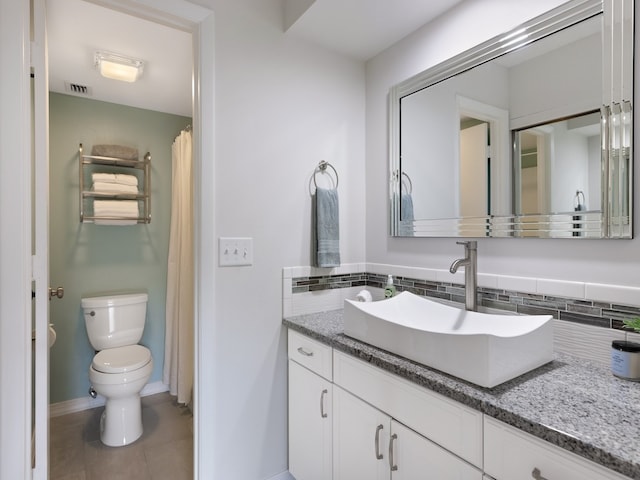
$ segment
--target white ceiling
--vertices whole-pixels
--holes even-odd
[[[48,0],[47,26],[49,61],[49,82],[51,91],[70,94],[65,88],[65,82],[88,86],[92,92],[87,98],[191,117],[191,79],[192,71],[190,34],[125,14],[82,0]],[[367,60],[463,0],[283,0],[283,10],[295,3],[296,11],[286,34],[299,37],[362,61]],[[93,66],[93,57],[96,50],[104,50],[145,60],[144,74],[138,82],[131,84],[102,78]]]
[[[47,0],[47,27],[50,91],[65,93],[65,81],[90,87],[93,93],[87,98],[187,116],[192,116],[192,69],[191,34],[128,15],[81,0]],[[94,53],[99,50],[108,51],[133,57],[145,61],[144,71],[141,79],[134,83],[129,83],[103,78],[93,66]]]
[[[376,55],[425,24],[439,16],[463,0],[285,0],[285,5],[297,2],[314,2],[287,31],[288,34],[296,35],[357,59],[366,60]]]

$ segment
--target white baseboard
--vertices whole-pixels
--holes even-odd
[[[49,409],[50,418],[103,406],[105,403],[105,398],[99,395],[95,399],[87,395],[86,397],[78,398],[60,402],[54,404],[50,404]],[[163,384],[162,381],[158,381],[147,384],[140,393],[141,396],[146,396],[164,392],[169,390],[168,385]]]
[[[295,480],[295,478],[287,471],[281,473],[271,477],[265,480]]]

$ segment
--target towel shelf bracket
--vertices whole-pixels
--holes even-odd
[[[129,159],[83,154],[83,145],[80,143],[78,152],[79,160],[79,215],[80,223],[96,223],[96,221],[107,221],[104,223],[124,221],[141,224],[148,224],[151,220],[151,178],[150,174],[151,156],[148,151],[142,159]],[[94,166],[103,166],[110,170],[122,172],[132,169],[136,169],[142,172],[141,190],[137,193],[106,193],[96,192],[86,188],[87,183],[84,178],[91,172],[84,169],[93,169]],[[91,205],[95,199],[120,201],[122,200],[137,201],[141,213],[138,217],[122,216],[98,216],[87,213],[86,207]]]

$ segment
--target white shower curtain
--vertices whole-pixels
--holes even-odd
[[[167,281],[165,352],[163,376],[163,382],[168,385],[172,395],[177,396],[177,403],[186,404],[191,403],[194,373],[194,311],[193,220],[192,179],[192,137],[190,131],[184,130],[176,138],[172,147],[172,199]]]

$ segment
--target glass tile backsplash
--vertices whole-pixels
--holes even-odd
[[[482,306],[523,314],[549,314],[559,320],[606,328],[623,329],[623,320],[640,316],[640,308],[610,303],[539,294],[526,293],[515,291],[478,287],[478,303]],[[362,286],[383,289],[386,282],[386,275],[362,272],[358,273],[318,276],[296,277],[292,278],[292,294]],[[421,296],[441,299],[464,304],[464,287],[458,284],[422,280],[396,276],[394,282],[398,292],[408,291]]]

